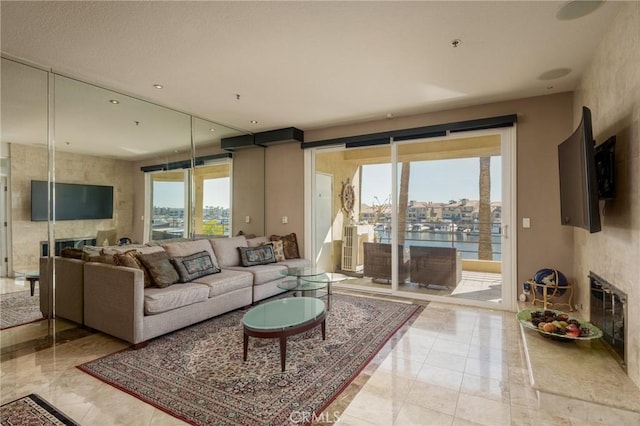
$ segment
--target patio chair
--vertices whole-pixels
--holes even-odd
[[[389,284],[391,281],[392,268],[391,261],[391,244],[385,243],[363,242],[364,254],[364,266],[363,273],[365,277],[369,277],[375,280],[386,280]],[[408,261],[404,260],[403,246],[398,245],[398,263],[399,267],[398,274],[399,283],[405,282],[408,278],[409,274],[408,266]]]
[[[462,262],[460,253],[456,248],[446,247],[410,246],[410,276],[411,282],[427,285],[437,285],[444,286],[454,289],[461,280]]]

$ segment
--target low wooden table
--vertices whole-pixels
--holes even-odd
[[[35,287],[35,283],[40,281],[39,280],[39,272],[29,272],[25,274],[24,279],[30,283],[30,295],[34,297]]]
[[[247,361],[248,343],[249,336],[260,338],[279,338],[281,369],[284,373],[286,364],[286,340],[288,336],[298,334],[320,325],[322,333],[322,339],[326,340],[326,312],[324,302],[316,298],[304,297],[286,298],[260,304],[248,311],[242,319],[244,336],[243,345],[243,360]]]

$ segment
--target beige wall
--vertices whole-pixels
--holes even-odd
[[[265,182],[264,178],[265,168],[265,148],[252,148],[237,151],[233,155],[233,185],[232,234],[234,235],[241,231],[245,234],[265,235],[265,201],[264,194]],[[250,223],[245,222],[246,215],[250,217]]]
[[[102,185],[110,185],[114,187],[114,219],[96,220],[56,221],[55,238],[95,237],[97,230],[116,228],[119,236],[129,236],[132,232],[132,221],[133,193],[131,168],[128,162],[90,156],[60,152],[56,152],[56,181],[66,183],[78,183]],[[48,165],[46,148],[24,145],[11,144],[10,149],[11,176],[12,262],[14,271],[37,270],[40,251],[40,241],[48,239],[47,222],[30,222],[30,196],[31,180],[47,180]]]
[[[560,226],[558,170],[557,165],[557,145],[572,132],[572,93],[563,93],[554,95],[544,96],[413,116],[309,131],[305,131],[305,140],[309,142],[354,135],[371,133],[396,129],[408,128],[503,115],[517,114],[517,214],[518,244],[517,267],[518,283],[522,283],[542,267],[553,267],[567,273],[570,277],[573,270],[573,259],[572,252],[573,242],[571,229]],[[522,217],[531,217],[531,228],[525,230],[521,226]]]
[[[610,26],[611,30],[602,41],[581,81],[575,97],[574,114],[574,127],[578,124],[581,105],[589,107],[592,113],[593,133],[597,143],[601,143],[612,135],[616,135],[617,196],[614,201],[600,202],[602,232],[592,234],[580,229],[574,230],[575,275],[583,289],[587,287],[589,270],[596,273],[628,294],[627,354],[628,375],[640,387],[640,163],[640,2],[630,2],[625,5],[616,19]],[[589,294],[585,291],[580,291],[578,300],[588,314],[589,308]]]
[[[292,233],[296,233],[300,254],[304,258],[304,153],[297,142],[266,147],[265,155],[265,235],[284,235]],[[282,223],[282,216],[288,216],[288,224]]]

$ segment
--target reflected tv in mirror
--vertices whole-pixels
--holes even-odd
[[[593,134],[592,129],[591,113],[588,107],[583,107],[581,120],[579,125],[572,135],[558,146],[558,157],[560,188],[561,224],[585,229],[592,233],[601,231],[597,175]]]
[[[72,220],[109,219],[113,218],[113,186],[60,183],[55,183],[55,221]],[[48,181],[31,180],[31,221],[46,221],[48,209]]]

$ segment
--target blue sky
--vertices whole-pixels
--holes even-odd
[[[457,200],[464,198],[478,200],[478,190],[479,158],[465,158],[461,159],[412,162],[410,175],[409,200],[428,202],[447,202],[452,199]],[[362,199],[355,201],[371,205],[376,195],[381,203],[391,194],[391,165],[387,164],[363,166]],[[154,206],[169,207],[181,208],[184,204],[184,195],[183,184],[179,182],[155,182],[156,185],[160,184],[162,189],[154,192]],[[204,205],[208,206],[229,208],[229,178],[218,179],[205,181],[205,190]],[[491,201],[501,201],[501,157],[491,157]]]
[[[467,198],[471,200],[478,200],[479,187],[479,157],[448,160],[436,160],[411,163],[409,191],[409,200],[428,202],[445,202]],[[381,203],[391,194],[391,164],[386,164],[365,166],[363,170],[362,197],[362,202],[371,206],[375,195]],[[501,201],[501,157],[491,157],[491,201]],[[400,173],[398,173],[398,181],[400,178]]]
[[[154,187],[160,186],[160,190],[154,190],[154,206],[161,207],[184,208],[184,184],[181,182],[155,182]],[[229,178],[222,178],[218,179],[204,180],[204,206],[229,208]]]

